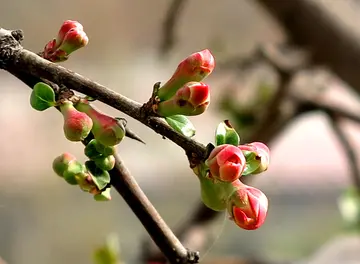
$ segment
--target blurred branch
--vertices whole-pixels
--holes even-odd
[[[22,39],[22,33],[18,31],[13,32],[6,30],[0,28],[0,68],[8,71],[21,80],[31,88],[39,81],[53,82],[53,85],[61,84],[95,98],[103,102],[112,106],[109,101],[113,103],[117,109],[123,109],[132,116],[139,118],[144,123],[151,127],[155,126],[154,130],[161,131],[172,131],[159,119],[152,116],[153,120],[149,120],[141,114],[141,104],[135,102],[79,75],[55,64],[47,61],[35,54],[22,48],[19,43]],[[134,179],[124,165],[119,156],[116,156],[116,165],[114,169],[110,171],[111,179],[111,183],[114,187],[122,196],[147,230],[151,237],[171,263],[197,263],[199,258],[198,252],[189,251],[183,246],[163,220],[142,191]],[[191,148],[183,148],[188,152],[193,153],[190,149],[197,145],[201,148],[196,151],[202,153],[202,145],[194,141],[190,141]],[[177,142],[186,142],[188,139],[179,134],[174,136],[178,136]]]
[[[359,191],[360,189],[360,171],[354,148],[349,141],[347,137],[340,126],[339,121],[339,117],[337,113],[330,110],[326,110],[327,115],[328,115],[331,126],[335,134],[343,148],[348,161],[351,172],[351,176],[353,183],[356,187]]]
[[[337,119],[340,118],[346,119],[356,123],[360,123],[360,115],[357,115],[341,107],[323,102],[320,100],[316,100],[308,98],[302,98],[298,96],[292,95],[290,95],[290,97],[293,101],[301,104],[301,112],[307,112],[319,110],[328,113],[335,115]]]
[[[358,7],[349,4],[349,1],[329,1],[307,0],[293,0],[289,1],[269,0],[257,0],[282,26],[291,42],[305,48],[310,52],[312,63],[319,65],[325,65],[335,72],[338,76],[346,82],[356,91],[360,94],[360,43],[359,12]]]
[[[175,36],[176,27],[177,23],[181,16],[181,13],[185,6],[186,2],[186,0],[172,0],[167,11],[165,18],[162,24],[162,35],[160,41],[160,46],[159,50],[161,56],[166,56],[171,50],[174,46],[176,41],[176,34]]]

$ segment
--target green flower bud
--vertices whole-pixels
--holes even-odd
[[[76,161],[76,157],[69,153],[64,153],[59,156],[55,158],[53,162],[52,167],[54,171],[58,176],[63,177],[64,172],[68,169],[70,163],[74,161]]]
[[[104,156],[94,159],[95,163],[97,167],[106,171],[109,171],[113,169],[115,165],[115,157],[112,155],[108,156]]]

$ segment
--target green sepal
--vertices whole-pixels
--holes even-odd
[[[34,85],[30,98],[30,103],[33,109],[40,111],[42,111],[46,110],[46,109],[56,105],[55,96],[55,94],[52,88],[48,85],[42,82],[38,82],[38,83]]]
[[[97,167],[106,171],[109,171],[113,169],[115,165],[115,157],[112,155],[108,156],[104,156],[94,159],[92,160],[94,160]]]
[[[246,176],[251,174],[255,172],[259,167],[261,163],[261,159],[258,159],[258,157],[256,154],[256,153],[248,151],[243,151],[246,161],[246,166],[242,174],[242,176]]]
[[[111,187],[107,188],[99,194],[95,194],[94,197],[95,200],[98,201],[110,201],[111,199],[111,192],[110,194],[111,188],[109,188]]]
[[[217,146],[225,144],[230,144],[236,146],[240,145],[240,137],[228,120],[225,120],[218,125],[215,131],[215,142],[216,146]]]
[[[215,211],[224,211],[227,207],[227,201],[229,197],[235,190],[234,186],[229,182],[223,182],[215,181],[207,177],[199,176],[201,192],[201,199],[204,204],[209,208]]]
[[[110,176],[108,172],[97,167],[94,161],[90,160],[85,162],[85,165],[88,170],[89,171],[91,176],[94,183],[98,188],[100,190],[104,189],[110,182]]]
[[[96,139],[92,139],[85,147],[84,149],[84,153],[88,158],[92,160],[98,158],[102,156],[102,153],[98,151],[97,146],[98,143]]]
[[[174,116],[166,117],[165,118],[166,122],[168,123],[170,127],[171,127],[178,132],[187,137],[192,137],[195,135],[196,131],[195,127],[193,125],[187,117],[182,115],[172,115]]]

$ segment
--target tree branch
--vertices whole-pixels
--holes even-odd
[[[141,113],[141,106],[140,104],[115,93],[77,74],[44,60],[35,54],[25,50],[21,47],[19,41],[22,41],[22,33],[0,29],[0,67],[7,70],[26,84],[31,88],[39,81],[49,81],[41,74],[46,72],[45,76],[50,76],[50,81],[59,84],[66,85],[70,88],[77,85],[77,82],[82,83],[81,90],[76,90],[92,97],[99,98],[96,89],[103,88],[105,92],[99,94],[104,103],[108,103],[107,98],[111,99],[112,94],[122,102],[126,102],[124,108],[128,113],[133,114],[137,117],[141,117],[144,122],[149,121]],[[163,220],[136,182],[127,169],[118,155],[116,155],[116,164],[114,169],[110,171],[111,183],[114,187],[122,196],[129,206],[137,216],[156,244],[171,263],[181,263],[185,264],[198,263],[200,253],[187,250],[180,242]],[[158,126],[165,126],[160,120],[153,117],[154,119],[151,124]],[[96,88],[90,93],[87,92],[86,87],[87,83]],[[56,78],[51,77],[53,73],[61,74],[63,70],[63,75]],[[66,82],[66,78],[70,78],[73,74],[76,79]],[[178,142],[182,142],[187,139],[179,139]],[[192,149],[184,149],[189,153]],[[183,137],[180,134],[176,136]],[[109,100],[114,102],[115,100]]]
[[[329,1],[307,0],[293,0],[289,1],[283,0],[257,0],[282,26],[290,40],[296,44],[305,48],[311,53],[311,60],[316,65],[326,65],[360,94],[360,79],[359,75],[360,69],[360,34],[358,10],[347,1]]]
[[[125,166],[121,159],[117,154],[115,168],[110,172],[111,178],[111,182],[115,189],[119,192],[141,222],[153,240],[167,258],[170,263],[198,263],[199,257],[198,252],[191,252],[184,248],[184,247],[163,220],[141,189],[135,180]]]
[[[200,159],[204,159],[206,154],[206,149],[204,145],[188,138],[175,131],[169,126],[161,118],[150,116],[142,110],[142,104],[141,104],[111,90],[104,86],[63,67],[44,59],[32,52],[25,49],[11,36],[4,34],[5,29],[1,29],[3,33],[0,32],[0,68],[5,70],[16,76],[24,72],[28,75],[41,77],[59,85],[64,85],[68,88],[90,96],[128,115],[144,124],[163,136],[168,138],[193,156]]]

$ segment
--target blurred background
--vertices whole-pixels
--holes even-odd
[[[205,115],[190,118],[197,129],[196,140],[205,144],[213,141],[215,126],[224,119],[230,119],[246,140],[252,132],[251,122],[244,124],[249,108],[258,113],[268,101],[255,101],[253,93],[263,86],[268,94],[274,94],[279,79],[273,69],[266,65],[244,70],[234,69],[227,63],[229,59],[250,56],[260,44],[283,42],[287,37],[269,13],[256,1],[235,0],[209,1],[204,0],[188,1],[179,14],[176,26],[176,45],[163,57],[158,47],[163,40],[162,26],[171,1],[122,0],[88,1],[0,0],[1,27],[8,29],[24,29],[23,47],[35,52],[41,51],[46,43],[53,38],[64,20],[71,19],[81,22],[90,40],[87,47],[78,51],[62,65],[139,102],[148,101],[154,82],[168,80],[180,60],[192,53],[208,47],[212,51],[219,66],[206,81],[212,88],[211,106]],[[52,172],[51,164],[54,158],[64,152],[70,152],[84,161],[83,146],[66,140],[62,132],[63,118],[55,109],[39,112],[33,110],[29,103],[30,89],[11,74],[0,71],[0,122],[1,126],[0,169],[0,256],[9,264],[31,264],[92,263],[92,251],[101,244],[109,233],[116,233],[120,239],[121,257],[127,263],[137,263],[142,239],[147,236],[145,230],[119,195],[113,189],[111,202],[96,203],[91,196],[66,183]],[[257,258],[276,263],[308,261],[325,246],[339,240],[345,240],[352,235],[344,231],[344,224],[338,208],[338,197],[351,183],[349,165],[342,146],[332,130],[326,115],[319,111],[312,111],[292,119],[270,138],[266,137],[266,129],[262,130],[262,137],[269,141],[271,152],[271,163],[268,171],[253,178],[251,185],[260,188],[269,198],[269,210],[267,222],[257,231],[244,231],[221,215],[208,227],[212,234],[210,240],[219,236],[206,259],[222,256],[247,259]],[[181,149],[131,118],[126,117],[130,128],[146,141],[146,146],[126,138],[117,149],[133,175],[168,224],[173,228],[188,218],[200,198],[199,182],[189,169],[186,157]],[[358,97],[346,84],[323,69],[317,69],[316,73],[302,72],[296,79],[294,87],[306,87],[312,91],[319,88],[326,88],[321,98],[327,102],[334,103],[357,113],[360,109]],[[355,150],[360,148],[359,125],[344,120],[342,127]],[[96,101],[96,107],[110,115],[123,117],[121,113]],[[357,237],[348,242],[360,249],[360,243]],[[337,0],[326,0],[322,3],[329,4]],[[350,5],[355,1],[343,1]],[[354,263],[360,263],[360,255]]]

